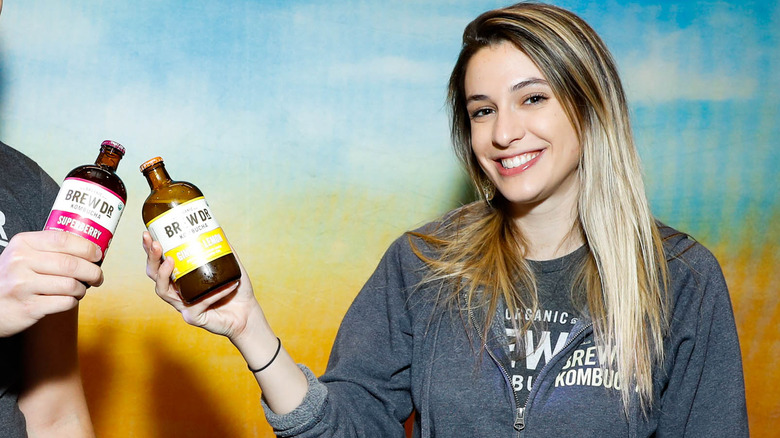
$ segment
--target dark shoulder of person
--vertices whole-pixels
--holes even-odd
[[[0,254],[4,250],[13,236],[18,233],[42,229],[58,189],[57,184],[31,159],[20,152],[0,142]],[[0,338],[0,437],[27,437],[25,419],[18,407],[17,400],[21,374],[21,364],[19,360],[22,344],[22,333],[6,338]]]
[[[10,146],[0,142],[0,253],[11,238],[17,233],[42,229],[44,225],[59,188],[56,182],[33,160]]]

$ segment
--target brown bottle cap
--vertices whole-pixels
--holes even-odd
[[[140,171],[142,172],[145,170],[158,163],[162,163],[163,159],[160,156],[153,158],[143,163],[140,167]]]
[[[105,140],[101,143],[101,147],[107,147],[105,146],[111,147],[115,149],[119,152],[121,156],[125,156],[124,155],[126,151],[124,147],[119,143],[112,140]]]

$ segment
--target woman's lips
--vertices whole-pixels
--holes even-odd
[[[545,149],[540,150],[531,151],[510,157],[495,160],[499,173],[505,176],[513,175],[525,171],[536,163],[542,155]]]

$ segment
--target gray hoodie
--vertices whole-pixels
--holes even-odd
[[[394,241],[374,273],[356,298],[341,324],[325,374],[318,380],[305,366],[301,366],[309,380],[309,390],[301,406],[287,415],[276,415],[264,404],[267,419],[280,437],[405,437],[404,421],[414,413],[414,437],[579,437],[748,436],[746,405],[740,351],[729,295],[719,265],[708,250],[685,235],[667,227],[662,227],[669,266],[673,307],[670,332],[665,341],[665,361],[654,373],[654,406],[647,416],[642,414],[637,403],[632,403],[627,417],[619,393],[620,383],[611,369],[600,367],[591,321],[582,317],[570,332],[566,345],[546,363],[534,380],[528,400],[517,400],[504,366],[507,362],[506,336],[499,315],[485,346],[474,325],[463,315],[435,305],[438,288],[436,284],[418,287],[426,271],[424,263],[412,252],[408,235]]]

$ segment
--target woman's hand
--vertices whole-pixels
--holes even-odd
[[[156,293],[180,312],[187,323],[203,328],[213,333],[228,337],[240,352],[251,369],[263,368],[262,372],[253,373],[263,392],[263,396],[273,411],[279,414],[289,413],[300,405],[308,389],[307,379],[277,338],[267,321],[256,299],[249,278],[239,260],[242,275],[240,280],[191,305],[184,304],[171,280],[173,261],[170,257],[162,262],[162,248],[158,242],[153,241],[149,233],[143,232],[143,246],[147,256],[146,273],[154,281]]]
[[[173,267],[173,260],[169,257],[162,261],[162,249],[159,242],[154,241],[146,230],[143,234],[143,247],[147,255],[146,275],[155,282],[155,290],[158,296],[178,310],[188,324],[203,328],[213,333],[233,339],[242,335],[246,329],[250,317],[258,316],[262,317],[262,313],[254,296],[252,285],[240,261],[241,276],[240,280],[215,291],[208,296],[192,304],[184,304],[171,278]]]

